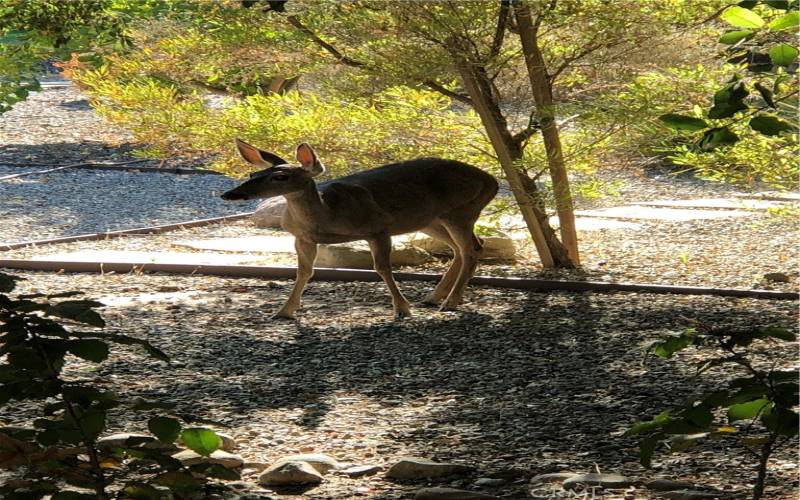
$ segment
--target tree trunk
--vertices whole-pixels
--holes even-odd
[[[580,261],[572,198],[560,140],[558,127],[555,120],[555,112],[551,87],[545,64],[538,42],[537,33],[538,29],[533,24],[529,7],[525,4],[517,3],[514,8],[520,38],[539,120],[555,196],[556,210],[559,218],[561,239],[573,263],[579,265]]]
[[[540,257],[544,268],[561,267],[574,267],[568,253],[556,236],[550,225],[539,194],[534,183],[522,172],[518,169],[518,163],[522,158],[522,151],[508,130],[507,124],[491,91],[491,85],[484,68],[468,61],[461,47],[455,44],[451,48],[451,54],[475,109],[481,119],[522,214]]]

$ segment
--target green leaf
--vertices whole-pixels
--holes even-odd
[[[122,491],[126,496],[135,500],[159,500],[165,497],[162,492],[152,486],[142,482],[132,482],[127,484]]]
[[[781,66],[788,66],[795,62],[798,56],[798,50],[792,46],[784,43],[771,48],[768,53],[771,60],[774,64]]]
[[[640,442],[639,456],[640,462],[645,468],[651,468],[651,462],[653,454],[662,437],[661,435],[654,435],[656,436],[651,436],[644,439]]]
[[[655,417],[651,420],[647,421],[638,422],[625,432],[624,435],[627,436],[635,435],[649,432],[663,426],[669,422],[671,411],[667,409]]]
[[[717,119],[730,117],[740,110],[748,109],[747,105],[742,102],[749,93],[743,81],[736,79],[715,93],[713,98],[714,104],[708,114],[709,118]]]
[[[766,414],[762,415],[761,419],[763,424],[772,432],[778,434],[788,436],[794,436],[798,434],[798,428],[800,421],[798,414],[791,410],[780,408]]]
[[[767,399],[763,398],[744,403],[731,405],[728,410],[728,417],[730,421],[745,420],[754,418],[771,407],[772,403]]]
[[[89,438],[94,439],[101,434],[105,427],[106,414],[102,411],[92,411],[80,417],[80,421],[81,429],[87,434]]]
[[[702,151],[709,151],[714,149],[719,146],[735,144],[739,139],[738,135],[735,134],[726,127],[721,127],[708,130],[699,141],[698,146]]]
[[[207,457],[221,446],[221,438],[212,430],[205,428],[190,428],[184,430],[180,435],[183,442],[187,447],[199,454]]]
[[[775,136],[785,132],[792,132],[795,128],[790,124],[773,116],[763,115],[758,115],[751,119],[749,123],[751,128],[767,136]],[[765,336],[770,336],[784,340],[794,340],[794,334],[783,329],[775,328],[768,331],[775,333],[770,335],[764,333]],[[761,331],[768,329],[762,329]]]
[[[788,10],[790,6],[789,0],[764,0],[763,3],[770,7],[774,9],[781,10]]]
[[[181,423],[175,419],[161,416],[151,418],[148,422],[148,429],[161,441],[167,443],[172,443],[179,437],[181,429]]]
[[[727,32],[720,36],[719,43],[731,45],[735,44],[741,40],[749,37],[753,34],[753,30],[739,30],[737,31],[733,31]]]
[[[99,363],[107,359],[109,352],[108,345],[103,341],[95,339],[80,339],[67,342],[67,350],[72,354],[83,359],[94,362]]]
[[[768,24],[768,28],[774,31],[782,30],[797,27],[800,23],[800,13],[796,12],[791,12],[783,16],[772,21]]]
[[[703,120],[698,118],[671,113],[659,116],[659,119],[667,126],[674,129],[679,130],[695,131],[704,129],[708,127],[708,124]]]
[[[758,329],[759,334],[766,337],[771,337],[776,338],[787,341],[793,341],[797,339],[795,333],[784,328],[776,327],[763,327]],[[795,377],[796,379],[796,372]]]
[[[736,27],[745,28],[759,28],[764,26],[765,22],[758,14],[748,9],[738,6],[734,6],[725,10],[720,16],[721,19]]]

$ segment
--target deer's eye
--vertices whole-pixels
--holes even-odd
[[[282,174],[277,174],[272,177],[273,180],[278,181],[285,181],[289,179],[288,175]]]

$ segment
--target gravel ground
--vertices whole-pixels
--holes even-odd
[[[289,292],[291,282],[194,276],[26,273],[19,292],[81,290],[110,304],[105,310],[109,330],[147,338],[174,358],[171,367],[145,359],[136,351],[121,348],[96,372],[76,361],[69,366],[70,376],[97,379],[128,396],[157,396],[178,402],[180,409],[222,422],[239,443],[239,452],[248,462],[265,463],[296,452],[324,452],[344,462],[388,466],[404,454],[476,465],[479,473],[451,484],[473,490],[475,478],[493,475],[511,478],[503,485],[483,489],[508,498],[527,498],[530,475],[555,471],[618,472],[641,478],[664,476],[745,494],[753,475],[746,455],[726,441],[709,441],[689,453],[657,456],[654,470],[646,471],[637,464],[635,442],[617,435],[635,420],[656,414],[679,400],[738,374],[713,369],[690,383],[698,353],[690,350],[669,361],[641,363],[644,346],[667,333],[682,331],[685,317],[731,326],[770,325],[796,326],[797,302],[640,294],[540,293],[472,287],[461,311],[448,314],[418,307],[409,321],[392,323],[388,293],[381,283],[311,283],[298,322],[273,322],[269,318]],[[747,287],[767,285],[759,281],[764,272],[794,272],[797,268],[795,221],[763,215],[755,218],[673,223],[644,221],[640,231],[605,230],[581,234],[585,271],[542,273],[532,257],[515,265],[482,265],[480,273]],[[74,171],[0,182],[0,241],[14,241],[215,216],[244,210],[241,205],[219,205],[212,194],[232,182],[221,177]],[[64,164],[79,159],[121,161],[130,158],[126,135],[109,127],[88,111],[76,89],[57,89],[40,93],[0,119],[0,162]],[[166,249],[173,240],[271,233],[236,222],[159,235],[4,252],[6,257],[87,249]],[[419,485],[390,482],[380,474],[359,480],[327,475],[323,485],[285,499],[408,498]],[[721,196],[732,190],[690,180],[641,176],[620,171],[607,174],[623,182],[626,200]],[[786,446],[776,455],[768,484],[770,498],[797,498],[797,450]],[[28,407],[0,410],[0,424],[17,423],[33,414]],[[419,301],[431,284],[408,282],[400,284],[411,301]],[[782,367],[796,368],[796,345],[781,348]],[[118,430],[144,429],[144,421],[117,420]],[[645,498],[653,495],[640,489],[626,493],[626,498]],[[243,479],[254,482],[257,467],[247,468]],[[0,167],[0,175],[25,171],[17,167]],[[33,198],[41,204],[40,214],[29,209]],[[604,201],[581,206],[607,206],[620,200]]]
[[[718,325],[743,326],[755,324],[795,325],[796,304],[791,302],[636,294],[536,293],[473,287],[468,304],[459,312],[444,313],[418,308],[414,317],[399,324],[391,321],[388,295],[382,285],[367,283],[312,283],[305,296],[305,306],[298,322],[277,322],[267,319],[287,294],[291,283],[195,276],[131,275],[61,275],[26,272],[20,292],[83,289],[113,304],[104,310],[110,329],[148,339],[174,357],[172,367],[144,359],[138,352],[120,350],[96,373],[75,362],[71,375],[105,380],[126,395],[166,398],[179,404],[179,409],[222,422],[239,443],[239,452],[248,462],[269,463],[286,454],[320,451],[346,462],[387,466],[406,454],[475,465],[478,474],[451,483],[469,489],[477,477],[496,475],[512,477],[508,484],[487,489],[508,498],[526,498],[528,476],[555,471],[617,472],[644,479],[660,476],[741,492],[753,476],[741,450],[724,441],[711,441],[686,454],[659,455],[651,472],[637,464],[636,443],[617,434],[638,418],[650,416],[732,374],[718,369],[706,373],[694,384],[688,383],[699,354],[689,350],[672,360],[640,364],[647,343],[685,326],[681,317],[697,318]],[[387,499],[407,498],[418,485],[394,483],[379,476],[354,480],[330,475],[322,485],[292,498],[341,499],[361,497]],[[787,446],[776,455],[769,481],[771,498],[796,498],[796,452]],[[430,284],[403,283],[409,299],[420,300]],[[142,421],[120,421],[119,429],[144,429]],[[787,363],[794,358],[795,346],[780,348]],[[0,418],[10,423],[24,416],[21,411]],[[258,471],[248,468],[244,480],[254,481]],[[652,495],[641,489],[627,497],[645,498]]]

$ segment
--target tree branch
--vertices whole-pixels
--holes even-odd
[[[429,88],[446,96],[463,103],[472,106],[474,102],[466,95],[455,92],[448,89],[434,80],[426,80],[422,82],[422,83]]]
[[[363,67],[367,65],[360,61],[355,60],[345,55],[330,44],[322,39],[306,26],[294,15],[286,16],[287,21],[293,26],[302,32],[307,36],[315,43],[337,59],[341,63],[353,67]]]
[[[489,59],[493,59],[499,55],[503,42],[509,15],[511,0],[501,0],[498,15],[497,25],[489,54]]]

